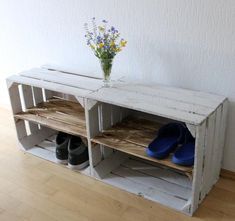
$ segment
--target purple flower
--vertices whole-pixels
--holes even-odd
[[[93,17],[92,20],[95,20],[95,17]]]
[[[104,20],[101,21],[104,23],[108,23],[108,21],[104,19]]]

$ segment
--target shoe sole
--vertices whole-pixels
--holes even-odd
[[[56,163],[66,165],[68,164],[68,160],[64,160],[56,159]]]
[[[89,164],[89,160],[86,161],[81,164],[77,165],[73,165],[68,163],[68,168],[72,169],[73,170],[81,170],[88,166]]]

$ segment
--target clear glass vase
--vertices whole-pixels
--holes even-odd
[[[103,77],[104,87],[110,87],[111,85],[111,74],[113,62],[113,59],[100,59],[101,69],[102,67]]]

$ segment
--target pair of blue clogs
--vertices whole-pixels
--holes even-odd
[[[185,124],[181,123],[170,123],[160,128],[158,135],[149,145],[146,150],[147,154],[148,155],[155,158],[159,159],[163,159],[167,157],[168,157],[171,152],[175,151],[172,158],[172,162],[179,165],[190,166],[194,164],[195,141],[195,140],[188,129],[187,128]],[[179,145],[181,145],[180,147],[176,149]]]

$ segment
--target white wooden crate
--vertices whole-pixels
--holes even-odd
[[[19,144],[23,150],[48,160],[55,162],[55,146],[53,138],[57,131],[63,131],[75,135],[86,137],[88,144],[90,166],[83,173],[122,189],[148,199],[170,207],[190,215],[194,213],[198,206],[219,178],[223,151],[228,103],[227,99],[222,96],[202,92],[151,84],[146,84],[118,81],[110,88],[103,88],[101,79],[94,78],[45,67],[34,69],[9,77],[7,81]],[[185,122],[192,134],[196,139],[195,162],[194,167],[184,167],[173,164],[170,159],[159,160],[148,157],[145,153],[145,147],[155,136],[159,127],[170,121],[180,121]],[[47,107],[52,104],[52,108]]]

